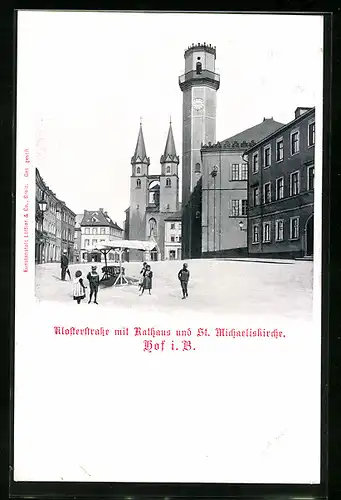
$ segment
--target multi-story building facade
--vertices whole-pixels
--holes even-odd
[[[181,245],[182,247],[181,238],[182,213],[183,212],[179,211],[171,215],[165,219],[165,237],[164,260],[181,260]]]
[[[132,250],[126,255],[126,259],[131,261],[154,260],[164,260],[165,218],[178,211],[180,207],[179,199],[179,179],[178,172],[179,158],[176,153],[175,145],[172,128],[170,124],[164,152],[160,159],[161,173],[156,175],[149,174],[150,159],[147,155],[141,123],[134,155],[131,159],[132,173],[130,180],[130,205],[126,213],[125,231],[127,240],[135,240],[150,241],[155,242],[155,248],[150,252]]]
[[[253,256],[271,256],[283,258],[313,257],[314,211],[314,167],[315,145],[315,108],[297,108],[295,112],[295,119],[254,145],[246,151],[248,162],[248,229],[247,234],[249,254]]]
[[[112,220],[106,211],[101,207],[98,211],[91,211],[85,210],[80,223],[81,234],[80,237],[81,242],[80,246],[81,262],[89,262],[93,261],[97,262],[101,262],[103,256],[98,252],[92,252],[90,248],[99,245],[107,240],[112,240],[123,239],[123,229],[119,227],[117,223]],[[108,260],[113,261],[115,260],[114,253],[109,253]]]
[[[61,231],[62,251],[66,250],[66,253],[69,259],[69,262],[74,262],[74,257],[73,253],[74,251],[74,240],[75,220],[76,214],[71,211],[66,205],[64,201],[60,201],[59,206],[60,213],[61,219]]]
[[[80,262],[81,260],[81,223],[83,219],[84,214],[77,214],[75,218],[74,242],[74,262]]]
[[[56,195],[43,180],[38,169],[36,169],[36,229],[35,233],[36,237],[36,259],[36,263],[59,262],[64,249],[66,249],[71,263],[73,258],[73,252],[75,216],[74,212],[66,206],[66,204],[58,199]],[[67,232],[63,234],[63,223],[64,213],[68,214]],[[42,200],[46,202],[46,208],[45,212],[40,212],[39,204]],[[66,238],[63,237],[66,233]]]

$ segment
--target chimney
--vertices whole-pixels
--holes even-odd
[[[103,208],[99,208],[99,211],[102,212],[103,212]]]
[[[303,114],[312,109],[313,108],[305,107],[297,107],[295,111],[295,119],[296,119]]]

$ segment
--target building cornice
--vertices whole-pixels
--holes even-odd
[[[201,144],[201,152],[211,152],[213,151],[217,152],[222,151],[234,152],[239,151],[244,151],[248,148],[252,148],[251,147],[257,144],[254,140],[249,142],[245,141],[240,142],[236,141],[231,142],[229,141],[225,141],[223,142],[218,142],[213,144],[209,142],[208,144]]]

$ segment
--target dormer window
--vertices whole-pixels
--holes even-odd
[[[136,188],[141,188],[141,180],[139,179],[137,179],[136,184]]]
[[[95,222],[99,222],[98,218],[94,216],[92,218],[92,222],[97,223]]]
[[[141,167],[138,166],[136,169],[136,173],[139,174],[141,173]]]
[[[166,187],[171,187],[171,180],[172,179],[168,178],[166,180]]]

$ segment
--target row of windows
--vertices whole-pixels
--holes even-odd
[[[43,220],[43,230],[57,237],[58,238],[63,238],[61,239],[72,241],[72,234],[71,230],[66,230],[65,228],[62,232],[61,230],[56,228],[55,224],[51,223],[50,224],[47,220]],[[36,221],[36,229],[40,231],[42,230],[42,225],[40,221]]]
[[[170,206],[168,203],[166,206],[165,204],[164,210],[170,210]],[[136,204],[136,210],[139,210],[140,209],[140,205],[138,204]]]
[[[90,246],[90,239],[85,239],[84,242],[84,246],[86,247]],[[91,245],[93,246],[97,245],[98,241],[97,239],[92,239],[92,241]],[[105,239],[100,239],[99,242],[101,243],[105,242]]]
[[[171,236],[170,239],[171,242],[181,242],[181,236]]]
[[[290,156],[293,156],[299,153],[300,149],[300,130],[293,130],[290,134]],[[275,162],[280,162],[284,160],[284,144],[283,137],[276,139],[275,158]],[[263,149],[263,167],[268,169],[271,165],[272,161],[272,156],[271,145],[266,145]],[[308,147],[314,146],[315,142],[315,122],[310,122],[312,123],[308,123]],[[252,156],[252,173],[257,173],[259,170],[259,152],[255,152]]]
[[[75,222],[74,218],[65,212],[60,210],[57,203],[49,199],[48,194],[47,196],[46,191],[44,191],[36,185],[36,196],[39,202],[42,199],[44,194],[44,198],[47,203],[47,207],[48,211],[54,214],[56,214],[56,216],[58,220],[62,220],[68,224],[73,226]]]
[[[166,178],[166,182],[165,186],[167,187],[171,187],[172,183],[170,178]],[[137,179],[136,182],[136,188],[141,188],[141,179]]]
[[[280,177],[275,180],[275,192],[273,197],[272,190],[272,182],[264,183],[263,188],[263,203],[271,203],[271,201],[275,201],[280,200],[284,198],[284,177]],[[293,196],[297,195],[301,192],[300,185],[300,172],[296,171],[289,175],[289,196]],[[307,191],[314,190],[314,167],[313,165],[307,168]],[[254,187],[252,190],[252,202],[253,206],[260,205],[260,191],[259,187]]]
[[[289,240],[295,240],[299,239],[300,232],[299,221],[299,217],[292,217],[289,221]],[[265,222],[263,222],[262,229],[262,243],[272,243],[272,224],[269,220]],[[275,232],[274,236],[276,242],[284,241],[284,220],[276,220],[274,226]],[[252,224],[252,243],[256,244],[260,243],[260,232],[259,224]]]
[[[113,235],[120,236],[121,232],[121,231],[111,227],[97,227],[89,228],[91,227],[88,227],[84,228],[84,234],[88,235],[90,234],[95,235],[99,234],[102,235]]]
[[[171,172],[171,166],[168,165],[166,168],[166,174],[170,174]],[[139,175],[141,174],[141,167],[139,166],[137,166],[136,170],[136,174]]]
[[[93,227],[95,228],[86,227],[84,230],[84,234],[90,234],[90,232],[91,230],[91,234],[95,235],[100,234],[110,234],[110,229],[114,229],[113,228],[105,227],[99,227],[101,228]],[[111,233],[112,235],[112,232]]]

